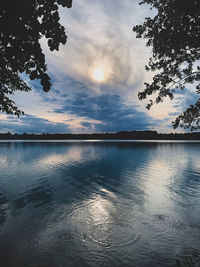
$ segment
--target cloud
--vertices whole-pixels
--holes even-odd
[[[145,72],[145,66],[151,53],[150,49],[145,46],[145,40],[136,39],[132,29],[133,25],[140,23],[151,14],[149,10],[145,5],[139,6],[138,1],[128,0],[124,1],[118,0],[103,0],[99,1],[87,0],[75,0],[72,9],[60,9],[61,23],[65,26],[68,37],[68,43],[64,46],[60,46],[59,52],[50,52],[46,44],[46,40],[42,39],[41,43],[46,56],[49,74],[52,79],[52,89],[47,93],[43,92],[39,81],[27,81],[34,89],[29,93],[18,93],[14,96],[14,100],[27,115],[18,119],[13,117],[1,121],[1,129],[12,129],[9,131],[26,132],[75,132],[127,130],[152,128],[162,131],[171,130],[171,122],[176,114],[184,110],[187,104],[193,103],[194,92],[190,89],[183,95],[179,94],[174,101],[165,100],[163,104],[155,105],[149,112],[145,108],[145,102],[140,102],[137,97],[137,92],[143,90],[143,81],[150,82],[154,74]],[[105,82],[97,83],[92,76],[94,69],[99,67],[103,69],[105,76]]]
[[[59,52],[49,52],[45,41],[43,41],[43,46],[45,50],[50,73],[57,74],[61,73],[71,78],[78,80],[92,90],[97,90],[97,85],[92,82],[91,74],[94,69],[100,67],[104,70],[106,79],[105,84],[110,86],[110,90],[115,94],[121,94],[130,96],[134,90],[138,92],[143,85],[144,80],[148,79],[149,74],[144,72],[144,65],[147,63],[150,52],[145,46],[144,41],[136,39],[132,29],[133,25],[143,18],[149,13],[146,10],[138,5],[137,1],[90,1],[83,0],[75,2],[71,10],[61,9],[61,19],[62,23],[65,27],[68,34],[68,41],[66,46],[61,46]]]
[[[85,93],[78,93],[74,98],[67,102],[59,109],[55,110],[56,113],[60,113],[75,114],[80,117],[86,118],[89,121],[83,121],[82,125],[86,127],[90,130],[92,129],[98,131],[112,131],[140,129],[145,129],[149,128],[157,123],[144,113],[136,110],[134,106],[127,105],[123,103],[119,95],[114,95],[109,93],[97,96],[98,95],[92,96]],[[89,120],[94,120],[99,122],[98,124],[90,123]]]
[[[51,121],[41,118],[35,117],[30,115],[27,115],[17,118],[13,116],[7,116],[7,118],[1,119],[1,125],[0,132],[6,132],[8,131],[14,133],[25,133],[23,132],[32,133],[59,133],[68,132],[69,130],[67,124],[61,123],[52,123]]]

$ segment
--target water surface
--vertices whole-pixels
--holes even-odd
[[[200,256],[200,143],[186,142],[52,142],[33,142],[0,142],[0,267],[7,267],[53,267],[76,266],[199,266]]]

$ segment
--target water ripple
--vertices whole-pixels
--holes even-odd
[[[200,172],[199,163],[200,153],[199,144],[176,144],[154,143],[148,144],[120,143],[65,143],[12,144],[0,146],[0,257],[5,266],[30,266],[34,267],[45,266],[51,267],[72,266],[183,266],[192,262],[197,263],[199,259],[200,199]]]

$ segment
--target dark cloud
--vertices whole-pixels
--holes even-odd
[[[86,121],[81,124],[84,126],[89,128],[87,129],[94,129],[98,131],[113,131],[124,130],[141,129],[145,129],[150,127],[154,125],[155,127],[156,122],[154,121],[144,113],[136,110],[134,107],[123,104],[119,95],[105,94],[101,95],[91,96],[85,93],[77,93],[72,100],[68,101],[59,109],[54,110],[56,113],[60,113],[75,114],[80,117],[84,117],[90,120],[97,120],[103,123],[99,124],[96,124]]]
[[[5,132],[5,128],[8,131],[15,133],[25,133],[23,132],[32,133],[58,133],[69,132],[69,130],[67,124],[61,123],[57,123],[49,122],[51,121],[45,119],[39,118],[29,115],[21,116],[21,117],[17,119],[13,116],[8,116],[8,120],[1,120],[1,124],[0,129],[1,132]]]
[[[196,103],[199,97],[199,95],[194,91],[188,90],[190,89],[184,89],[186,90],[181,90],[177,92],[176,92],[175,96],[176,98],[174,99],[178,100],[179,104],[175,104],[174,107],[181,111],[176,113],[180,114],[180,112],[185,111],[188,107],[190,105]]]

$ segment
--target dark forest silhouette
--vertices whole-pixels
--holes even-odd
[[[41,134],[34,134],[28,133],[20,134],[4,133],[0,134],[0,140],[88,140],[86,139],[95,140],[200,140],[200,132],[186,133],[173,133],[167,134],[159,133],[156,131],[146,130],[142,131],[138,131],[132,130],[134,131],[121,131],[114,133],[103,133],[81,134],[73,134],[69,133],[59,134],[60,133],[52,134],[45,133]]]
[[[181,89],[182,91],[188,84],[195,83],[196,85],[196,90],[197,94],[200,94],[200,68],[199,64],[200,56],[200,0],[144,0],[139,4],[148,4],[156,13],[154,18],[147,17],[143,24],[134,26],[133,31],[137,32],[135,37],[147,39],[146,45],[152,47],[152,56],[149,60],[149,64],[145,67],[147,71],[156,71],[156,73],[151,84],[145,82],[145,88],[143,92],[140,92],[138,96],[140,100],[146,99],[150,95],[156,93],[156,99],[150,101],[147,106],[148,110],[153,104],[162,102],[165,97],[174,98],[174,92]],[[195,104],[190,105],[186,111],[179,115],[173,123],[174,129],[179,126],[193,130],[200,128],[200,97]]]

